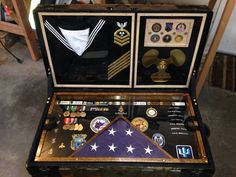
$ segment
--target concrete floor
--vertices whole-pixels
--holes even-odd
[[[25,164],[38,123],[40,117],[45,104],[47,89],[46,77],[43,65],[43,61],[33,62],[25,45],[21,43],[16,43],[11,49],[16,55],[24,60],[23,64],[16,63],[12,57],[4,50],[0,48],[0,109],[1,113],[0,134],[0,176],[3,177],[30,177],[29,176],[25,168]],[[199,105],[202,116],[204,120],[209,126],[211,130],[211,135],[209,139],[216,166],[216,172],[214,177],[236,177],[236,135],[234,134],[236,130],[236,94],[230,93],[221,89],[218,89],[205,86],[203,91],[199,100]]]

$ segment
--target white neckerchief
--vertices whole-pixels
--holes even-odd
[[[101,20],[101,18],[90,34],[89,36],[89,28],[82,30],[67,30],[59,27],[60,31],[61,31],[62,35],[46,20],[44,24],[47,29],[66,47],[70,50],[75,52],[76,53],[80,56],[83,54],[86,49],[88,49],[94,40],[96,36],[101,29],[105,23],[105,20]]]

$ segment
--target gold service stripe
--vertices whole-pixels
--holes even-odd
[[[123,58],[125,59],[115,65],[111,66],[113,67],[108,68],[108,72],[110,72],[115,69],[117,68],[125,62],[128,62],[126,61],[130,62],[129,57],[128,55],[126,58]]]
[[[125,66],[129,66],[129,61],[126,61],[124,62],[118,66],[116,67],[118,68],[114,68],[112,71],[108,71],[108,75],[110,75],[114,73],[118,70],[120,70],[120,68],[123,68]]]
[[[121,71],[128,67],[129,66],[129,62],[126,66],[125,64],[122,68],[119,69],[121,70],[119,70],[108,77],[108,81],[109,80]]]
[[[130,65],[129,64],[128,62],[126,63],[120,67],[116,70],[111,73],[108,74],[108,78],[109,77],[113,75],[116,75],[117,74]]]
[[[108,66],[109,67],[110,67],[118,63],[124,58],[128,55],[129,56],[130,55],[130,51],[129,51],[124,54],[119,58]]]

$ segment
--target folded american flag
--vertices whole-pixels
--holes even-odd
[[[83,146],[77,151],[74,154],[75,157],[79,157],[98,158],[102,157],[103,158],[110,158],[108,157],[117,158],[168,158],[166,159],[173,158],[169,154],[165,152],[162,148],[152,142],[152,140],[143,133],[137,129],[133,127],[133,126],[129,121],[122,117],[118,117],[105,128],[102,130],[92,138]]]

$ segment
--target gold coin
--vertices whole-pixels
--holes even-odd
[[[132,124],[142,132],[145,132],[148,128],[148,123],[146,119],[139,117],[135,118],[131,121]]]
[[[176,43],[177,42],[181,42],[183,40],[183,36],[181,35],[177,35],[175,38]]]
[[[70,116],[70,112],[69,111],[65,111],[63,114],[65,118],[66,117]]]

